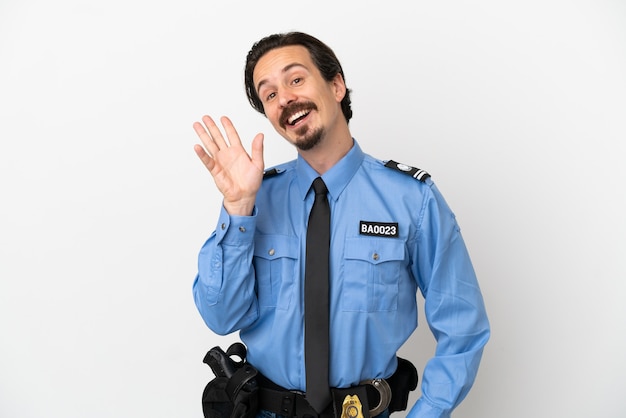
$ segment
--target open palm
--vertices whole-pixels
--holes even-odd
[[[232,215],[250,215],[254,206],[256,194],[262,182],[264,166],[263,155],[263,134],[257,134],[252,142],[251,155],[246,152],[242,145],[238,134],[229,118],[223,116],[220,120],[224,128],[227,140],[223,136],[220,130],[211,117],[203,115],[202,122],[194,122],[193,127],[203,146],[196,144],[194,148],[195,152],[211,174],[218,188],[224,197],[224,207]]]

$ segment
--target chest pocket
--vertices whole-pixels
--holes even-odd
[[[343,274],[341,304],[344,311],[374,312],[379,311],[397,311],[400,271],[405,261],[405,246],[403,240],[384,238],[354,237],[346,239]]]
[[[258,302],[260,307],[284,310],[288,309],[294,294],[294,279],[298,277],[297,266],[297,261],[299,250],[298,238],[281,235],[256,235],[253,262],[256,275]]]

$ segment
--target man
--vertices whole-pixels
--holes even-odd
[[[266,116],[276,131],[297,148],[297,159],[264,171],[262,133],[253,138],[250,155],[245,151],[230,119],[221,118],[226,137],[209,115],[193,125],[203,145],[195,145],[195,152],[210,172],[224,200],[217,228],[200,251],[198,273],[193,288],[195,303],[206,324],[221,336],[237,331],[248,348],[248,361],[259,370],[265,384],[289,393],[299,392],[318,414],[327,417],[333,400],[312,401],[317,385],[307,384],[307,375],[313,376],[317,370],[307,369],[306,323],[307,254],[321,248],[307,248],[307,226],[317,192],[327,198],[330,214],[330,231],[329,246],[329,353],[328,382],[333,397],[338,389],[355,387],[371,379],[392,379],[399,363],[396,352],[417,327],[416,293],[419,288],[425,298],[426,319],[437,341],[436,352],[423,371],[421,397],[411,409],[408,417],[447,417],[464,398],[473,384],[490,330],[480,290],[455,218],[427,172],[391,161],[379,161],[363,153],[347,126],[352,114],[343,71],[333,51],[316,38],[297,32],[267,36],[254,45],[246,58],[245,83],[250,104]],[[281,411],[266,409],[262,398],[260,416],[282,416]],[[289,409],[294,416],[311,415],[311,408]],[[311,186],[321,178],[325,187],[315,192]],[[388,416],[390,410],[374,411],[371,415]],[[319,299],[308,304],[311,309],[323,300]]]

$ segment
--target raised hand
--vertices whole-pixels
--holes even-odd
[[[262,182],[264,166],[263,153],[263,134],[259,133],[253,139],[251,149],[251,157],[244,149],[238,134],[229,118],[225,117],[220,118],[227,140],[223,137],[222,133],[211,117],[203,116],[202,123],[196,122],[192,125],[202,143],[194,146],[195,152],[211,174],[218,188],[224,197],[224,207],[229,214],[246,216],[252,213],[257,192]]]

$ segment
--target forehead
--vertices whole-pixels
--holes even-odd
[[[266,82],[276,77],[279,77],[289,69],[295,66],[303,67],[312,72],[316,70],[316,66],[313,62],[309,52],[304,46],[298,45],[291,45],[273,49],[264,54],[258,61],[253,72],[253,83],[258,87],[261,82]]]

